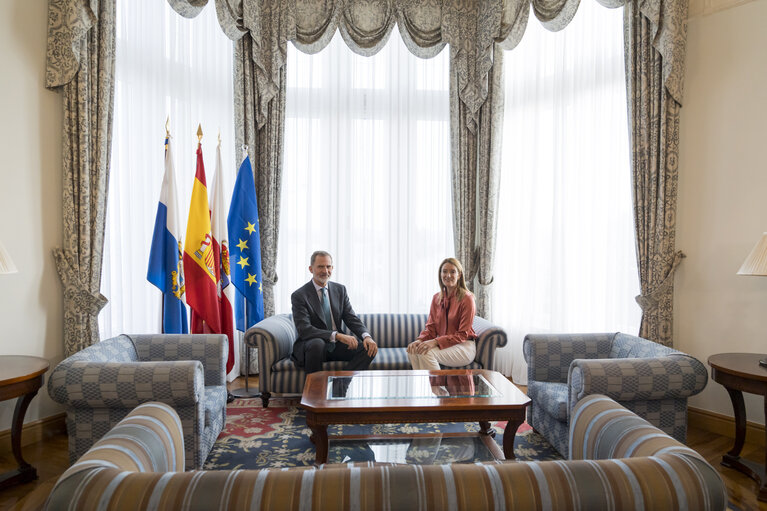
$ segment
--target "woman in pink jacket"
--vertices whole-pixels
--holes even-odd
[[[423,330],[415,341],[408,345],[407,352],[413,369],[440,370],[440,364],[451,367],[465,366],[474,360],[476,351],[475,341],[476,335],[472,326],[476,308],[473,294],[466,287],[463,269],[459,261],[454,258],[447,258],[440,264],[438,274],[440,291],[433,297],[427,322]]]

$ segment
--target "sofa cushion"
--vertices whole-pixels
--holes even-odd
[[[534,403],[534,406],[542,409],[550,416],[561,422],[567,422],[568,385],[563,383],[528,381],[528,395]]]
[[[387,370],[410,369],[411,367],[407,355],[406,348],[402,347],[397,348],[384,348],[380,349],[370,365],[369,369],[374,370]]]

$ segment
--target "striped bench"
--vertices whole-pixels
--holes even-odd
[[[726,510],[727,502],[726,486],[715,469],[696,453],[605,396],[592,394],[575,406],[570,434],[570,461],[560,461],[438,465],[395,465],[355,464],[285,469],[184,472],[183,438],[178,417],[168,405],[147,402],[134,410],[60,477],[46,503],[46,509],[175,510],[249,509],[258,510],[298,509],[303,510],[389,509],[394,510],[524,510],[605,509],[628,510],[665,509]]]

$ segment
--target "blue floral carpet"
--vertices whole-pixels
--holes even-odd
[[[262,408],[260,399],[238,399],[228,405],[226,426],[212,448],[204,467],[209,470],[274,468],[313,465],[315,457],[315,449],[309,438],[311,431],[306,425],[304,411],[296,406],[296,399],[271,399],[269,409]],[[328,463],[341,463],[351,461],[368,461],[429,464],[487,461],[497,459],[479,436],[469,434],[478,431],[478,423],[340,425],[327,428],[330,438]],[[533,432],[526,423],[519,428],[515,440],[515,456],[521,461],[562,459],[558,452],[541,436]],[[495,451],[499,453],[503,440],[504,422],[492,423],[497,433],[494,440],[498,447]],[[345,439],[334,439],[332,435],[345,435]]]

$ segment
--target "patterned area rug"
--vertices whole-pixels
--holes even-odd
[[[424,464],[465,463],[495,460],[495,454],[502,452],[503,432],[506,422],[497,422],[492,424],[497,433],[494,439],[495,445],[488,445],[478,435],[471,435],[479,430],[478,423],[352,425],[331,426],[327,429],[330,437],[328,463],[341,463],[351,461],[369,461]],[[309,438],[311,431],[306,425],[304,411],[296,406],[298,399],[271,399],[269,409],[262,408],[260,399],[238,399],[228,405],[226,426],[212,448],[203,468],[210,470],[275,468],[312,465],[315,457],[315,449]],[[558,452],[541,436],[537,434],[525,423],[519,429],[515,438],[515,452],[517,459],[525,461],[562,459]],[[344,439],[334,439],[331,435],[344,435]]]

